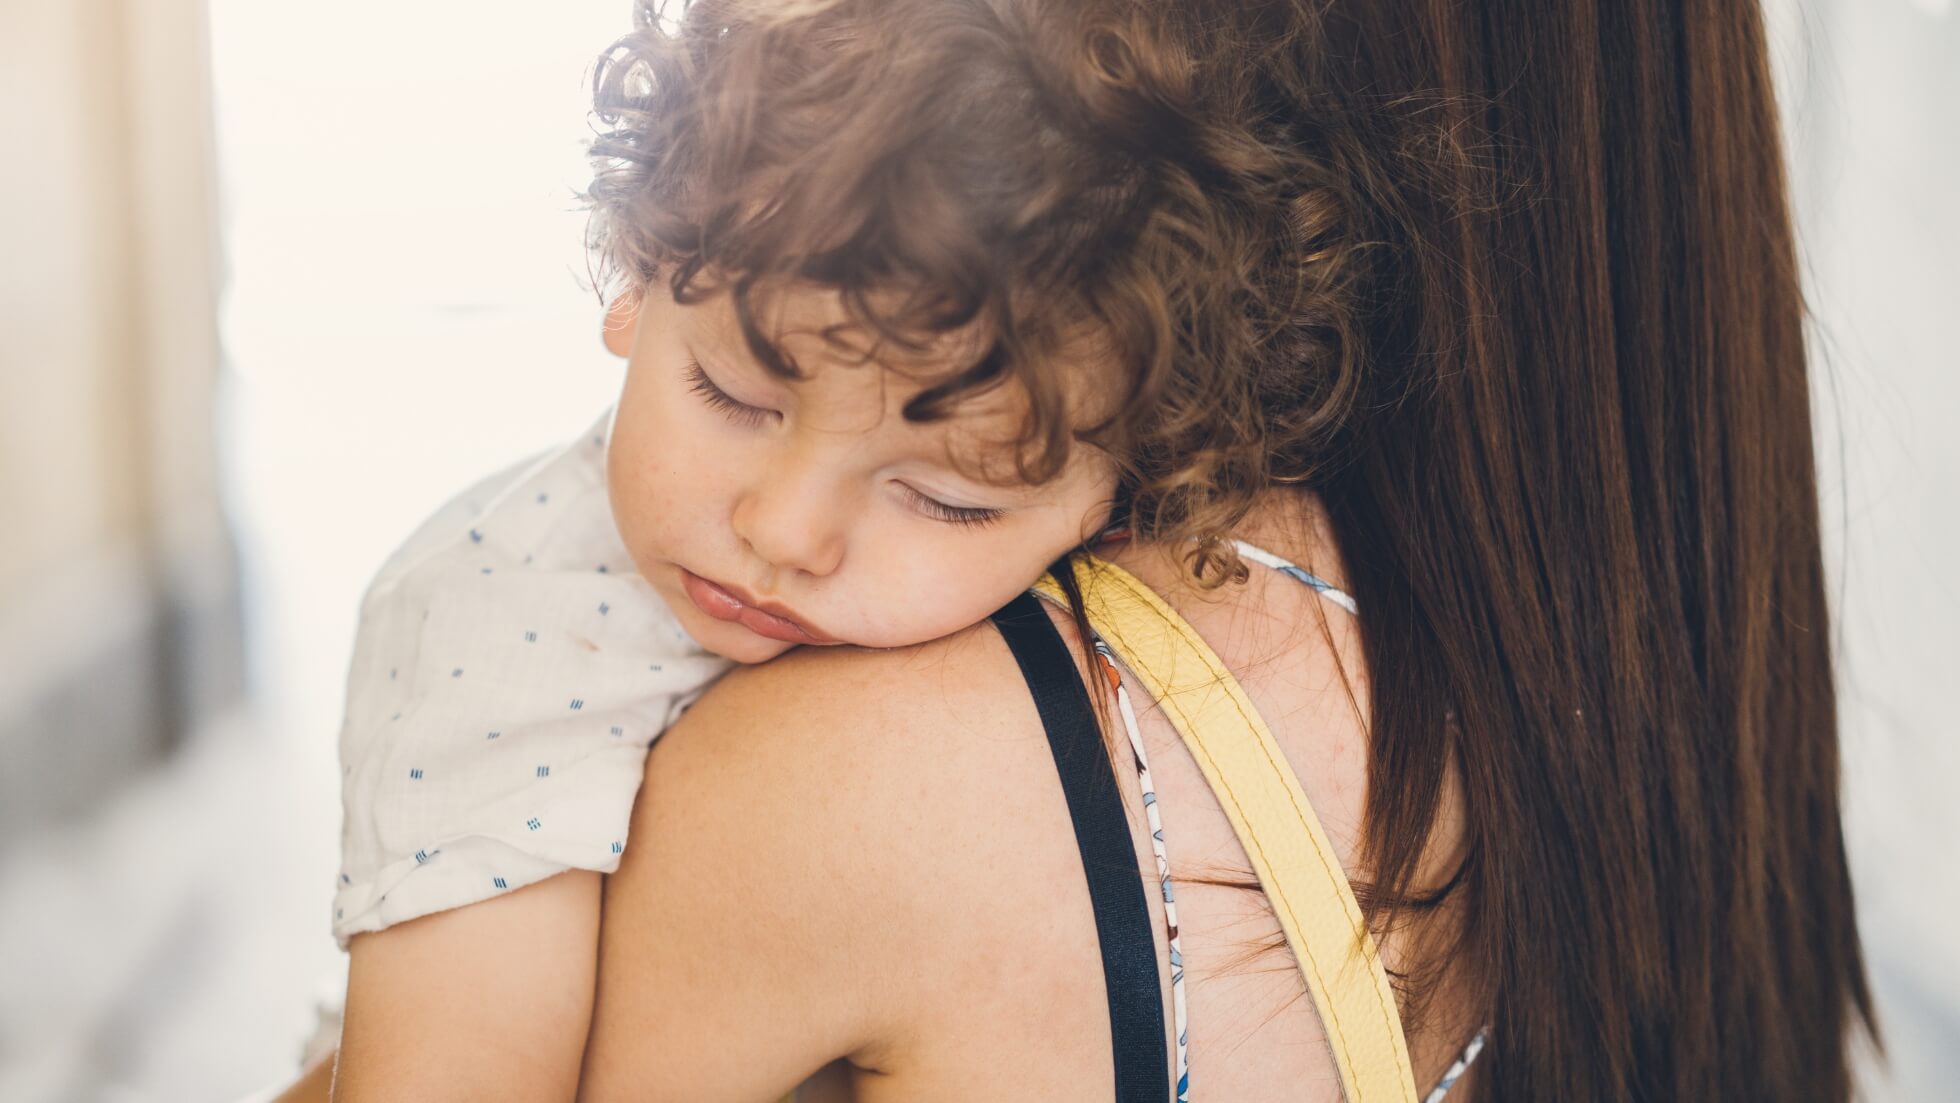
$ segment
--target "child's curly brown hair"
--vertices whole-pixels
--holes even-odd
[[[778,374],[797,370],[757,327],[751,296],[763,282],[784,277],[831,287],[877,342],[918,350],[926,337],[972,326],[983,354],[932,382],[905,410],[915,420],[942,417],[957,398],[1011,379],[1029,396],[1021,474],[1038,482],[1058,470],[1074,438],[1107,450],[1120,470],[1118,517],[1142,538],[1191,539],[1196,574],[1213,582],[1244,572],[1224,537],[1265,487],[1308,480],[1329,455],[1357,389],[1371,234],[1355,181],[1382,174],[1353,109],[1332,101],[1312,77],[1305,7],[1189,4],[1031,0],[695,0],[671,18],[657,0],[641,0],[634,31],[607,51],[595,75],[597,173],[589,192],[600,287],[636,291],[663,275],[682,302],[729,289],[752,353]],[[1072,338],[1089,333],[1120,379],[1094,418],[1072,417],[1064,400]]]

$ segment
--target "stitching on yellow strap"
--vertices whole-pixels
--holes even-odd
[[[1077,564],[1077,578],[1092,625],[1155,695],[1228,810],[1235,832],[1252,857],[1298,958],[1304,959],[1303,972],[1329,1035],[1337,1044],[1337,1063],[1349,1103],[1393,1099],[1414,1103],[1416,1090],[1397,1011],[1378,952],[1343,871],[1329,853],[1323,830],[1264,722],[1229,671],[1191,627],[1152,590],[1115,565],[1093,559]],[[1352,980],[1337,971],[1333,985],[1308,933],[1333,921],[1325,908],[1314,908],[1315,919],[1305,921],[1289,887],[1301,880],[1315,881],[1309,869],[1284,874],[1293,864],[1269,851],[1253,827],[1275,795],[1281,795],[1320,866],[1319,886],[1331,893],[1347,931],[1346,945],[1334,948],[1342,971],[1358,962],[1365,974]],[[1216,755],[1206,742],[1207,724],[1178,698],[1183,692],[1211,687],[1223,690],[1223,701],[1243,724],[1259,754],[1270,777],[1262,780]],[[1134,631],[1162,632],[1160,659],[1172,667],[1179,657],[1195,660],[1209,678],[1209,687],[1187,683],[1168,669],[1156,669],[1138,658],[1136,644],[1123,629],[1127,623]],[[1369,1060],[1357,1063],[1348,1034],[1354,1016],[1343,1019],[1340,1008],[1359,1011],[1370,1001],[1379,1017],[1379,1028],[1360,1027],[1369,1038]],[[1251,807],[1232,784],[1233,776],[1260,789],[1266,801]],[[1060,588],[1046,577],[1035,588],[1051,599],[1062,600]],[[1375,1061],[1384,1059],[1393,1066],[1387,1082]]]

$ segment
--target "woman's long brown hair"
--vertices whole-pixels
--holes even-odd
[[[1376,344],[1410,351],[1371,362],[1354,458],[1320,484],[1347,554],[1373,679],[1372,768],[1366,839],[1378,879],[1403,884],[1435,811],[1445,761],[1461,772],[1469,845],[1462,950],[1491,986],[1489,1100],[1846,1099],[1851,1018],[1872,1022],[1840,826],[1838,736],[1799,278],[1761,16],[1754,0],[1490,1],[1422,6],[1430,18],[1398,19],[1396,4],[1343,4],[1345,56],[1361,76],[1392,88],[1441,82],[1489,101],[1464,123],[1488,134],[1503,178],[1529,181],[1530,197],[1468,214],[1434,237],[1437,274],[1416,273],[1379,319]]]
[[[831,284],[883,338],[982,325],[992,343],[907,416],[938,417],[964,393],[1012,380],[1032,396],[1029,441],[1046,450],[1087,439],[1118,457],[1131,520],[1145,537],[1196,538],[1197,567],[1237,566],[1219,538],[1273,485],[1308,485],[1328,504],[1358,602],[1373,702],[1363,875],[1378,926],[1428,910],[1417,877],[1451,773],[1460,781],[1465,849],[1448,887],[1450,938],[1431,947],[1491,1029],[1473,1086],[1484,1100],[1847,1099],[1849,1032],[1872,1022],[1840,826],[1837,722],[1798,271],[1762,23],[1756,0],[798,0],[700,0],[667,25],[652,6],[599,68],[595,244],[621,278],[687,292],[710,274],[732,280],[738,302],[774,274]],[[1061,404],[1064,336],[1086,327],[1108,339],[1124,402],[1106,420],[1078,427]],[[751,348],[772,369],[795,372],[743,307]]]

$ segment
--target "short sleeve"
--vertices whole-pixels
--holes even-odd
[[[383,565],[363,597],[339,740],[343,808],[342,861],[334,904],[336,940],[508,892],[569,869],[615,870],[649,744],[728,664],[695,643],[635,568],[612,519],[603,473],[607,417],[570,446],[487,477],[440,508]]]

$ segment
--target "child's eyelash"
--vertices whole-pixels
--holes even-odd
[[[953,506],[934,499],[905,484],[900,484],[917,509],[933,519],[965,527],[981,527],[999,520],[1005,513],[1002,509]]]
[[[766,423],[773,415],[772,411],[752,406],[735,399],[724,392],[708,377],[698,361],[689,361],[684,374],[690,385],[689,389],[703,399],[709,407],[721,411],[734,423],[748,427],[754,427]]]

